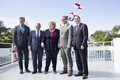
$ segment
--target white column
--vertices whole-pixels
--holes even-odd
[[[115,71],[120,72],[120,38],[115,38],[114,40],[113,38],[114,46],[114,67]]]

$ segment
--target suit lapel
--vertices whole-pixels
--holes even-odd
[[[24,25],[24,30],[25,28],[24,33],[22,33],[20,24],[19,26],[19,29],[21,34],[25,34],[26,30],[26,25]]]
[[[40,33],[39,40],[42,36],[42,31],[40,31]]]
[[[74,28],[74,36],[76,33],[76,25]]]
[[[18,29],[20,33],[21,34],[22,34],[21,27],[19,24],[18,27],[20,29]]]
[[[66,31],[69,24],[69,22],[64,28],[63,34],[65,31]]]
[[[33,34],[36,38],[36,31],[34,31]]]
[[[78,32],[81,28],[81,23],[80,23],[78,28],[76,32],[77,35]],[[76,25],[75,29],[76,31],[76,27],[77,27]]]

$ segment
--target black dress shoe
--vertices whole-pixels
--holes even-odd
[[[83,79],[87,79],[89,77],[87,75],[83,75]]]
[[[58,71],[54,70],[53,73],[56,74],[57,72]]]
[[[21,69],[20,74],[23,74],[23,71]]]
[[[48,72],[49,71],[44,71],[44,74],[47,74]]]
[[[29,69],[25,69],[25,73],[26,72],[30,73],[31,71]]]
[[[38,73],[42,73],[41,69],[39,72],[38,70]]]
[[[37,71],[33,71],[32,74],[38,73],[37,72]]]
[[[79,76],[83,76],[83,74],[78,72],[78,73],[73,76],[77,76],[75,77]]]

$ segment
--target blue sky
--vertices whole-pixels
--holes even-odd
[[[51,21],[55,21],[57,24],[57,28],[59,28],[59,24],[61,23],[61,16],[63,15],[67,15],[71,16],[69,13],[71,10],[76,14],[80,16],[82,22],[87,24],[89,29],[89,34],[93,33],[96,30],[108,30],[112,29],[115,25],[120,25],[120,0],[0,0],[0,20],[3,20],[5,24],[5,26],[14,28],[13,27],[18,24],[18,19],[21,15],[22,16],[26,17],[27,22],[31,29],[35,29],[34,28],[35,23],[40,22],[42,25],[42,29],[44,29],[48,28],[48,23]],[[84,8],[83,10],[79,10],[73,6],[75,2],[77,2],[81,4]],[[74,25],[74,21],[72,22],[68,22]]]

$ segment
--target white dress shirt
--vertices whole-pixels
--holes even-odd
[[[36,31],[36,38],[37,36],[37,29]],[[39,31],[39,38],[40,36],[40,29]]]

